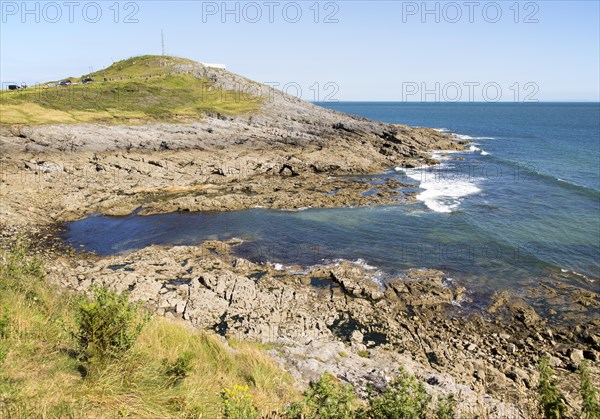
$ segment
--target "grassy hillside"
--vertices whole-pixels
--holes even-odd
[[[10,251],[0,251],[0,417],[68,417],[73,418],[104,417],[108,418],[121,417],[161,418],[178,417],[220,417],[223,408],[222,391],[235,398],[249,401],[261,414],[280,409],[283,401],[295,400],[300,396],[292,385],[292,379],[265,355],[258,345],[247,343],[237,343],[228,348],[216,337],[201,333],[194,333],[182,326],[159,318],[150,319],[136,340],[134,346],[123,355],[98,366],[82,360],[74,333],[77,329],[77,313],[81,297],[51,289],[44,280],[42,266],[39,260],[27,256],[25,248],[21,246]]]
[[[201,118],[204,113],[209,112],[231,115],[256,112],[263,99],[238,92],[222,89],[211,80],[194,76],[194,69],[198,64],[186,59],[157,56],[143,56],[117,62],[107,68],[91,74],[78,77],[66,77],[75,85],[51,87],[55,82],[44,83],[17,91],[2,90],[0,100],[0,124],[92,123],[141,123],[157,121],[171,122]],[[91,76],[93,83],[85,84],[80,83],[86,76]]]

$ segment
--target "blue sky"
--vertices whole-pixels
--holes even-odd
[[[250,2],[212,2],[190,1],[96,1],[77,1],[69,6],[66,1],[26,3],[29,13],[23,15],[22,1],[1,1],[0,78],[4,82],[32,83],[85,74],[92,67],[97,70],[117,60],[137,55],[161,53],[161,28],[164,32],[167,54],[213,63],[225,63],[228,69],[258,81],[288,87],[290,94],[300,88],[304,99],[373,100],[390,101],[413,100],[420,101],[493,100],[598,101],[600,97],[600,10],[598,1],[476,2],[471,7],[465,1],[428,3],[396,1],[270,1]]]

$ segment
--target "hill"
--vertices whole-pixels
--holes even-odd
[[[102,123],[135,124],[162,121],[171,122],[198,119],[207,113],[234,115],[256,112],[264,98],[260,96],[225,87],[218,81],[229,72],[225,70],[208,67],[196,62],[182,58],[162,56],[142,56],[116,62],[107,68],[81,77],[66,77],[73,84],[61,86],[57,80],[14,91],[3,90],[0,102],[0,124],[9,124],[88,123]],[[91,78],[93,82],[83,83],[86,78]]]

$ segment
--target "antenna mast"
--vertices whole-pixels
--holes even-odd
[[[162,56],[165,56],[165,51],[164,34],[162,28],[161,30],[161,40],[162,52]]]

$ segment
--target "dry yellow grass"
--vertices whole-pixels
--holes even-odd
[[[221,417],[220,391],[235,385],[247,385],[253,403],[262,414],[281,409],[283,403],[297,399],[300,395],[291,378],[257,345],[250,343],[238,343],[234,347],[224,344],[218,336],[213,336],[161,318],[153,318],[139,336],[133,348],[122,357],[93,368],[78,359],[76,342],[72,332],[77,326],[75,313],[78,296],[53,289],[46,284],[37,261],[28,257],[24,252],[0,251],[0,417],[52,417],[97,418],[132,417],[140,418]],[[165,373],[165,367],[185,353],[192,353],[191,370],[187,376],[175,385]]]

